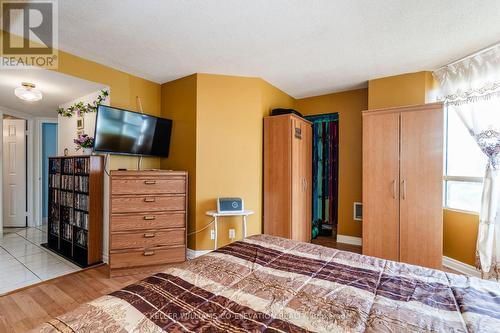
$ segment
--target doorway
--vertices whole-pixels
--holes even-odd
[[[339,120],[338,113],[324,114],[304,117],[313,123],[313,158],[312,191],[313,195],[312,202],[312,238],[319,236],[326,236],[336,239],[338,222],[338,181],[339,159]]]
[[[41,181],[41,205],[42,209],[41,214],[41,226],[43,230],[46,230],[48,215],[48,195],[49,181],[48,177],[49,171],[48,165],[49,157],[57,155],[58,129],[58,124],[55,122],[42,122],[40,130],[40,141],[41,149],[40,153]]]
[[[27,227],[28,223],[27,214],[28,208],[27,201],[27,165],[28,161],[27,154],[27,138],[26,134],[27,126],[26,120],[8,115],[3,115],[3,157],[3,183],[2,195],[3,205],[3,228],[22,228]]]

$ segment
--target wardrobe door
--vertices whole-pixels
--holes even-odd
[[[440,105],[432,104],[419,111],[401,112],[401,155],[400,206],[400,261],[433,268],[442,268],[442,242],[443,238],[442,223],[443,219],[442,212],[443,162],[443,111]]]
[[[309,242],[311,238],[311,206],[312,196],[310,188],[312,167],[312,163],[311,159],[312,153],[312,131],[310,123],[298,117],[292,117],[291,139],[292,141],[292,239],[300,241]]]
[[[367,111],[363,116],[363,254],[391,260],[399,261],[399,137],[399,124],[400,118],[399,112],[371,114]]]
[[[291,224],[292,216],[292,204],[291,163],[292,137],[291,133],[292,125],[292,117],[285,115],[264,118],[264,224],[264,233],[271,235],[289,238],[292,236]]]
[[[304,215],[305,213],[305,224],[304,233],[303,237],[305,242],[310,242],[312,237],[312,124],[306,122],[304,127],[303,136],[303,143],[304,147],[303,152],[303,173],[302,177],[304,178],[304,198],[303,198],[305,206]]]

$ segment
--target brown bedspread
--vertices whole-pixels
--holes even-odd
[[[196,259],[168,269],[118,291],[81,306],[73,311],[50,321],[37,330],[44,332],[303,332],[311,331],[324,332],[500,332],[500,284],[356,254],[259,234],[229,245]]]

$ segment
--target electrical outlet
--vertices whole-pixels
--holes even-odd
[[[216,230],[212,229],[211,230],[210,236],[211,240],[215,240],[215,231]]]
[[[230,239],[234,239],[235,237],[235,229],[229,229],[229,237]]]

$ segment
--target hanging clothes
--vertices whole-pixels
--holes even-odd
[[[318,235],[335,236],[338,222],[338,126],[338,113],[307,116],[305,118],[313,123],[313,158],[312,191],[313,195],[312,202],[312,213],[313,239]]]

